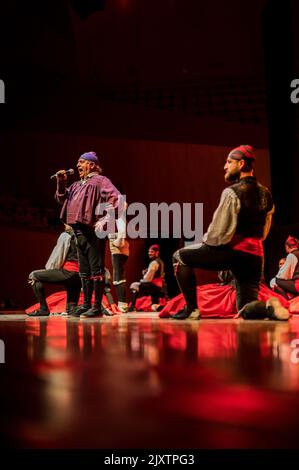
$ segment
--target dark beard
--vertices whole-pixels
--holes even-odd
[[[226,182],[231,183],[238,182],[240,177],[240,171],[238,171],[238,172],[226,174],[224,178]]]

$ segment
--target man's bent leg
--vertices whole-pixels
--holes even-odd
[[[186,306],[184,310],[179,312],[175,314],[172,318],[177,319],[183,319],[193,317],[199,319],[200,315],[197,305],[197,289],[196,278],[194,270],[183,263],[180,254],[181,249],[174,253],[173,257],[173,261],[175,272],[176,278],[180,289],[183,294],[186,302]]]
[[[138,299],[141,282],[134,282],[130,285],[131,295],[131,303],[129,308],[128,311],[131,312],[135,311],[136,307],[137,297]]]
[[[235,256],[235,252],[228,245],[220,246],[210,246],[203,243],[190,245],[185,248],[179,250],[175,253],[173,258],[176,275],[179,286],[186,300],[186,307],[184,312],[180,312],[172,317],[174,318],[190,318],[191,315],[198,318],[200,314],[196,313],[192,315],[189,310],[198,312],[197,305],[197,301],[196,278],[193,269],[198,268],[215,271],[230,269],[233,263]]]
[[[128,257],[127,255],[119,254],[112,254],[113,278],[113,284],[115,288],[117,294],[118,302],[118,309],[124,313],[128,311],[127,295],[126,286],[126,280],[125,271],[124,267]]]
[[[48,270],[38,270],[30,273],[28,280],[32,287],[34,293],[40,305],[39,309],[35,311],[30,313],[29,316],[47,316],[50,314],[48,304],[47,304],[45,291],[43,283],[40,279],[44,279],[47,283],[47,279]]]
[[[180,289],[183,294],[186,301],[187,308],[191,311],[197,308],[197,303],[196,288],[197,286],[195,273],[193,269],[184,264],[180,256],[180,249],[174,253],[173,260],[175,271],[176,278]]]
[[[263,261],[262,257],[249,254],[242,252],[236,252],[237,257],[235,261],[236,265],[232,270],[235,277],[236,298],[237,308],[240,315],[245,319],[262,319],[267,318],[268,314],[265,302],[258,301],[258,295],[260,283],[262,277]]]
[[[277,286],[283,291],[285,292],[285,297],[288,298],[287,295],[288,292],[296,296],[298,296],[299,294],[295,286],[295,281],[293,280],[288,280],[278,279],[277,277],[276,282]]]
[[[244,255],[243,266],[242,270],[238,270],[234,272],[235,278],[237,302],[237,306],[239,313],[244,319],[251,320],[268,318],[272,320],[287,320],[289,317],[289,312],[281,304],[278,298],[270,297],[266,302],[258,301],[258,294],[262,273],[263,259],[253,255]],[[246,269],[246,278],[244,273]],[[252,276],[248,278],[248,274]]]

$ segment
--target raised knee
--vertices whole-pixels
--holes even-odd
[[[36,281],[37,280],[35,276],[35,271],[34,271],[30,273],[28,277],[28,279],[32,281]]]
[[[177,264],[178,263],[182,265],[185,265],[184,261],[182,259],[182,251],[185,249],[178,249],[178,250],[174,252],[173,257],[173,264]]]
[[[134,282],[130,285],[130,289],[132,290],[139,291],[139,289],[140,283],[138,282]]]
[[[182,260],[181,257],[181,249],[180,249],[175,252],[174,251],[173,258],[173,266],[175,275],[177,274],[179,267],[185,264]]]

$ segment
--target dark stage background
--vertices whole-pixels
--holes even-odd
[[[263,184],[271,185],[277,208],[273,231],[266,245],[266,278],[275,274],[278,259],[282,256],[284,237],[291,232],[298,236],[297,223],[299,219],[298,199],[298,106],[290,101],[290,81],[298,77],[298,7],[295,1],[280,2],[261,0],[242,2],[237,0],[206,2],[195,0],[108,0],[99,2],[97,8],[87,6],[98,2],[59,0],[22,2],[13,0],[2,4],[0,22],[0,77],[5,83],[5,104],[0,104],[0,150],[2,162],[1,195],[1,271],[0,298],[10,298],[24,308],[34,300],[26,281],[27,275],[32,269],[42,268],[59,233],[57,225],[58,208],[53,198],[55,184],[48,177],[61,168],[74,167],[80,153],[93,149],[100,155],[104,173],[127,194],[128,202],[204,202],[204,229],[208,225],[223,188],[223,166],[228,150],[242,143],[252,144],[257,149],[257,175]],[[131,242],[131,257],[128,264],[128,281],[139,279],[144,263],[145,239]],[[169,266],[174,243],[163,243],[163,254]],[[200,283],[215,280],[215,274],[199,273]],[[22,215],[33,208],[33,222]],[[175,287],[169,273],[171,292],[175,294]]]

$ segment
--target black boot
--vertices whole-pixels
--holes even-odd
[[[77,303],[73,302],[68,302],[66,306],[66,315],[69,316],[74,316],[75,311],[77,307]]]
[[[36,316],[49,316],[50,312],[46,301],[45,291],[43,285],[40,281],[35,281],[33,285],[32,286],[34,293],[40,304],[40,308],[37,310],[28,314],[28,315],[33,317]]]
[[[98,279],[93,280],[94,286],[94,303],[92,307],[82,313],[81,316],[84,317],[88,318],[102,316],[102,306],[101,306],[104,289],[104,280]]]
[[[132,312],[136,311],[136,307],[135,307],[138,295],[138,291],[134,290],[132,290],[131,293],[132,296],[132,300],[130,306],[128,310],[128,312]]]
[[[72,316],[74,316],[78,317],[83,313],[88,311],[91,307],[91,303],[94,285],[93,284],[93,280],[89,279],[86,279],[82,278],[82,285],[84,297],[84,300],[83,305],[80,305],[73,310]]]
[[[28,316],[32,317],[45,316],[49,316],[50,314],[50,312],[41,308],[39,308],[39,309],[33,312],[29,313],[28,312]]]
[[[186,305],[183,309],[179,311],[171,317],[172,319],[179,320],[183,320],[187,319],[194,320],[199,320],[200,318],[200,313],[198,309],[199,308],[188,308]]]

